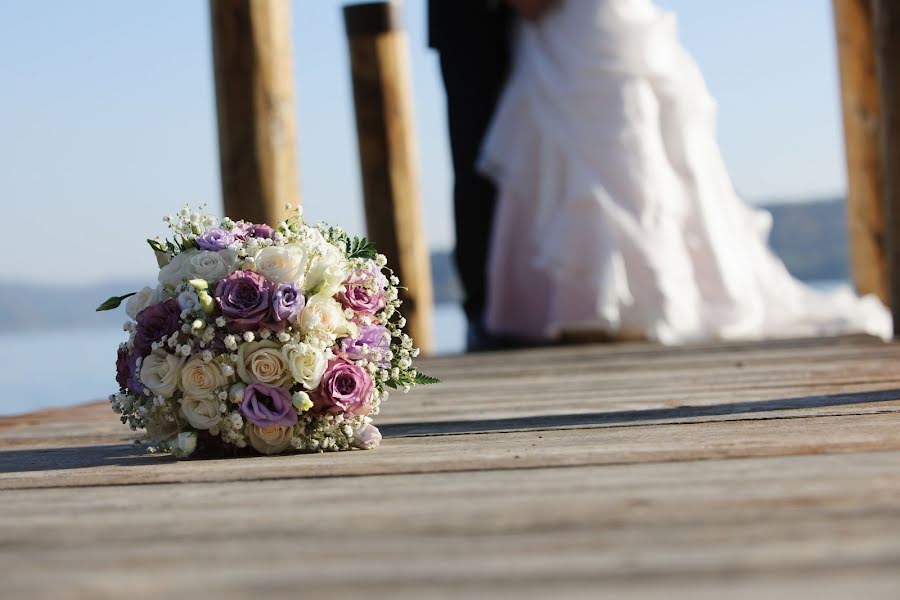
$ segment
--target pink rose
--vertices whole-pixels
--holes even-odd
[[[338,293],[337,297],[343,306],[361,314],[373,315],[382,309],[386,305],[385,290],[388,281],[373,261],[368,261],[363,267],[356,270],[345,283],[346,291]]]
[[[312,414],[349,414],[359,416],[368,414],[371,410],[371,398],[374,387],[374,383],[370,375],[362,368],[344,359],[337,358],[330,361],[319,386],[311,396],[313,403]]]

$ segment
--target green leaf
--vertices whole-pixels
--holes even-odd
[[[377,251],[373,243],[364,237],[355,237],[351,240],[348,240],[347,246],[348,259],[359,258],[374,259],[377,253]]]
[[[441,383],[440,379],[418,372],[412,382],[417,385],[427,385]]]
[[[98,307],[96,309],[97,312],[111,310],[116,308],[120,305],[122,301],[136,294],[136,292],[132,292],[121,296],[113,296],[108,299],[104,302]]]
[[[168,245],[158,240],[152,239],[147,239],[147,242],[153,250],[165,253],[169,251]]]

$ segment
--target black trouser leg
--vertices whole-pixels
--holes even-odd
[[[492,29],[484,23],[473,23],[464,36],[439,49],[442,75],[446,91],[449,132],[455,180],[453,193],[456,237],[455,261],[465,292],[464,309],[471,327],[481,330],[487,286],[485,271],[496,200],[496,189],[490,181],[478,173],[475,167],[482,141],[507,77],[509,66],[509,41],[506,27],[495,23]]]

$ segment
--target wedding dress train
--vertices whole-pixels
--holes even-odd
[[[848,288],[824,293],[795,280],[766,245],[771,223],[769,213],[749,207],[735,193],[715,140],[715,104],[694,61],[678,43],[675,18],[648,0],[565,0],[538,23],[522,23],[517,40],[515,66],[483,146],[481,168],[498,183],[499,197],[488,275],[489,285],[486,325],[491,332],[535,339],[554,339],[564,332],[634,332],[667,345],[698,340],[816,335],[860,331],[886,337],[892,332],[889,313],[875,297],[858,298]]]

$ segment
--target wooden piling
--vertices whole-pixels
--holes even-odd
[[[232,218],[274,225],[285,216],[285,204],[299,205],[295,114],[289,0],[210,0],[211,30],[217,103],[221,182],[225,213]]]
[[[432,309],[433,297],[429,260],[422,220],[408,59],[407,38],[400,25],[398,10],[389,2],[349,5],[343,9],[348,39],[366,219],[369,237],[386,256],[406,289],[401,296],[404,302],[403,312],[407,319],[409,333],[424,353],[432,348]]]
[[[882,184],[885,216],[885,241],[889,278],[889,286],[895,337],[900,333],[900,4],[894,0],[873,0],[873,27],[875,34],[875,52],[879,84],[880,104]]]
[[[885,223],[882,202],[879,128],[879,106],[878,83],[872,26],[872,11],[871,0],[833,0],[833,6],[839,63],[848,182],[848,189],[846,210],[850,242],[850,258],[853,281],[858,292],[862,294],[875,293],[886,305],[890,302],[884,241]]]

